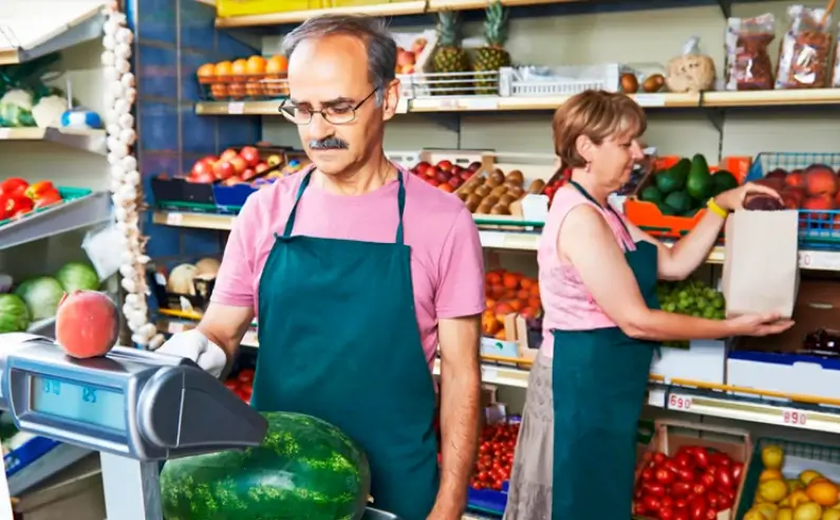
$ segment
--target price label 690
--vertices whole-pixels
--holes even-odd
[[[785,409],[787,410],[783,410],[782,417],[782,421],[785,425],[798,426],[805,426],[807,422],[807,416],[805,412],[794,410],[789,410]]]
[[[668,401],[668,409],[686,411],[690,410],[691,406],[691,398],[687,396],[683,396],[675,394],[671,394]]]

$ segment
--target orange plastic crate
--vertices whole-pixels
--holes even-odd
[[[656,159],[654,169],[639,184],[636,190],[625,202],[624,208],[625,214],[630,221],[652,235],[665,238],[680,238],[693,229],[706,212],[705,208],[700,210],[692,217],[663,215],[654,203],[639,200],[638,195],[644,188],[648,186],[658,171],[669,168],[682,158],[678,156],[664,156]],[[745,180],[752,162],[752,157],[729,157],[724,159],[722,165],[708,167],[712,173],[722,169],[730,171],[741,184]]]

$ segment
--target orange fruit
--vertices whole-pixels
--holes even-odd
[[[275,55],[267,60],[266,68],[265,72],[269,74],[282,74],[287,72],[288,68],[288,64],[287,60],[284,56],[280,55]]]
[[[486,274],[485,280],[488,285],[497,285],[501,284],[501,274],[494,272],[490,272]]]
[[[233,62],[231,67],[233,75],[243,75],[247,74],[247,61],[243,59],[238,59]]]
[[[521,277],[515,273],[505,273],[503,277],[503,285],[508,289],[518,289]]]
[[[260,75],[266,72],[267,61],[264,57],[255,55],[248,58],[246,62],[246,70],[249,75]]]
[[[216,68],[215,64],[211,63],[205,63],[198,68],[197,73],[198,78],[208,78],[212,77],[216,75]]]
[[[222,77],[223,76],[230,76],[232,72],[232,63],[229,61],[223,61],[215,64],[215,70],[216,76]]]
[[[836,504],[840,498],[840,493],[836,485],[829,481],[825,480],[826,481],[812,481],[807,487],[805,491],[807,495],[812,501],[824,506],[830,506]]]
[[[506,341],[506,332],[503,328],[502,330],[498,331],[494,337],[494,339],[497,339],[502,341]]]
[[[764,482],[770,480],[783,480],[784,478],[782,474],[779,470],[775,469],[765,469],[760,475],[759,482]]]
[[[791,508],[796,509],[800,505],[804,503],[810,502],[811,500],[808,496],[804,490],[796,490],[789,494],[787,498],[789,502]]]

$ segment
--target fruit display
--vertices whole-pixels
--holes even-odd
[[[239,518],[276,518],[279,510],[287,518],[361,518],[367,503],[370,491],[370,469],[366,455],[354,441],[334,426],[314,417],[295,413],[269,412],[264,414],[269,423],[268,431],[261,447],[239,450],[229,450],[166,461],[160,476],[162,514],[169,519],[212,520]]]
[[[26,279],[16,286],[11,276],[0,273],[0,281],[4,281],[0,289],[0,333],[26,331],[34,321],[56,317],[60,303],[66,294],[78,291],[97,291],[100,287],[100,279],[94,268],[88,264],[80,262],[71,262],[66,264],[56,272],[55,276],[38,276]]]
[[[410,168],[410,171],[426,181],[427,183],[444,191],[453,193],[478,172],[482,166],[480,162],[474,161],[465,168],[446,159],[439,161],[434,165],[427,161],[422,161]]]
[[[252,182],[259,176],[271,168],[284,163],[281,154],[272,154],[264,160],[258,148],[253,146],[245,146],[238,151],[232,148],[227,149],[218,156],[207,156],[195,162],[186,177],[187,182],[198,183],[212,183],[219,182],[223,185],[229,186],[243,183]]]
[[[462,25],[458,13],[454,11],[444,10],[439,13],[439,20],[436,28],[438,41],[438,45],[435,49],[432,59],[434,72],[439,74],[448,73],[462,73],[471,71],[470,57],[461,45],[462,39]],[[462,90],[464,83],[442,83],[431,92],[434,95],[461,95],[470,94],[469,90]]]
[[[164,266],[157,266],[155,276],[159,288],[161,280],[167,296],[158,304],[162,305],[169,300],[171,308],[182,309],[187,305],[192,305],[194,311],[198,311],[208,300],[215,282],[220,266],[219,260],[211,257],[205,257],[194,263],[181,263],[169,270]],[[188,301],[183,302],[182,297]]]
[[[285,56],[277,55],[267,58],[256,54],[247,58],[242,58],[231,61],[226,60],[216,63],[205,63],[198,68],[196,73],[199,83],[204,87],[209,89],[209,97],[214,100],[241,100],[246,98],[276,98],[288,96],[289,92],[286,79],[288,70],[288,63]]]
[[[251,368],[243,368],[234,376],[229,378],[224,381],[225,386],[234,393],[242,400],[249,404],[252,394],[255,371]]]
[[[665,85],[665,77],[661,74],[657,73],[646,75],[642,81],[636,74],[631,72],[626,72],[620,75],[620,84],[623,92],[630,94],[639,92],[644,93],[656,93],[661,91]]]
[[[502,489],[503,483],[509,479],[514,457],[514,453],[520,427],[519,423],[501,422],[484,426],[480,434],[478,456],[474,473],[471,480],[471,485],[474,490],[489,489],[497,491]]]
[[[11,177],[0,182],[0,223],[5,220],[21,218],[34,211],[60,203],[64,200],[58,188],[49,181],[41,181],[30,183],[23,179],[15,177]]]
[[[486,45],[480,48],[476,52],[473,64],[473,70],[478,73],[484,73],[498,71],[503,67],[509,67],[512,62],[510,55],[504,46],[507,39],[508,10],[504,9],[499,0],[494,0],[486,7],[486,19],[484,23],[484,37],[486,41]],[[498,78],[483,74],[478,74],[476,79],[477,89],[476,93],[484,95],[498,95]]]
[[[661,307],[663,311],[696,317],[721,320],[725,318],[725,301],[723,293],[709,286],[700,280],[696,279],[687,279],[682,281],[669,282],[661,281],[657,283],[657,296]],[[680,348],[687,348],[689,342],[679,341],[664,342],[666,346]]]
[[[734,460],[727,454],[701,446],[683,446],[671,457],[661,452],[655,452],[648,463],[640,472],[636,485],[633,504],[633,514],[652,519],[663,520],[716,520],[718,512],[729,510],[734,506],[744,467],[743,463]]]
[[[506,314],[517,313],[527,320],[535,320],[542,316],[542,311],[539,288],[537,280],[518,273],[501,269],[489,270],[485,275],[485,285],[486,307],[482,317],[482,332],[486,336],[502,340],[506,340],[504,327]]]
[[[775,445],[767,445],[761,449],[761,469],[756,490],[750,508],[743,518],[745,520],[840,520],[840,489],[837,483],[813,469],[800,470],[792,478],[786,477],[784,464],[785,454],[782,447]]]
[[[511,170],[506,174],[499,167],[485,175],[478,175],[468,180],[458,192],[458,196],[464,201],[471,213],[478,214],[511,215],[510,204],[519,200],[527,193],[534,194],[541,194],[545,186],[545,181],[540,179],[534,180],[525,191],[525,180],[522,171],[517,169]]]
[[[59,304],[56,315],[55,332],[56,342],[69,357],[80,359],[103,356],[108,353],[117,342],[120,329],[120,318],[117,306],[107,294],[101,292],[88,290],[77,290],[65,294]]]
[[[669,168],[653,172],[649,182],[643,182],[636,196],[642,201],[654,203],[663,215],[692,217],[701,209],[705,207],[709,198],[740,185],[737,179],[730,171],[720,170],[712,174],[703,155],[697,153],[692,159],[682,158]]]
[[[396,74],[412,74],[416,72],[421,72],[417,68],[419,58],[428,44],[427,40],[421,36],[414,39],[409,48],[405,48],[398,45],[397,50],[397,59],[395,71]]]
[[[835,171],[829,166],[822,164],[812,164],[802,169],[795,169],[788,171],[780,168],[772,170],[763,177],[753,182],[771,187],[780,193],[785,208],[802,210],[806,220],[802,224],[809,224],[813,227],[823,227],[831,219],[832,230],[840,228],[840,218],[826,211],[834,210],[840,207],[840,179]]]

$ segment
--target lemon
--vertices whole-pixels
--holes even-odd
[[[793,520],[793,509],[788,507],[784,507],[779,509],[777,513],[776,520]]]
[[[787,497],[790,503],[790,507],[795,508],[801,504],[806,503],[811,501],[807,495],[805,491],[800,489],[793,492]]]
[[[813,502],[810,502],[801,504],[795,508],[793,515],[793,520],[820,520],[822,515],[822,508],[820,505]]]
[[[761,457],[765,469],[773,469],[780,470],[783,464],[784,454],[782,448],[778,446],[773,445],[762,448]]]
[[[798,478],[803,483],[807,486],[813,479],[818,478],[823,476],[821,474],[813,470],[806,470],[801,472]]]
[[[770,520],[765,516],[759,511],[755,509],[750,509],[743,518],[743,520]]]
[[[770,480],[760,483],[758,489],[759,496],[766,502],[777,503],[784,499],[788,494],[788,487],[785,481],[778,479]]]
[[[770,480],[783,480],[784,478],[781,472],[777,469],[766,469],[761,472],[759,478],[759,482],[762,482]]]
[[[824,511],[821,520],[840,520],[840,510],[831,508],[833,509],[828,509]]]

